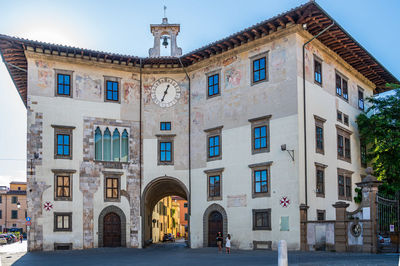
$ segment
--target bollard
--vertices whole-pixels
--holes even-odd
[[[278,266],[288,266],[287,246],[287,244],[285,240],[280,240],[278,244]]]

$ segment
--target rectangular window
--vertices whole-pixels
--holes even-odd
[[[64,156],[69,156],[70,154],[70,135],[64,134],[57,134],[57,155]]]
[[[314,59],[314,78],[315,82],[319,84],[320,85],[322,85],[322,65],[320,61],[316,59]]]
[[[208,157],[211,158],[220,156],[220,136],[218,135],[214,136],[212,136],[208,138]]]
[[[346,198],[351,198],[352,194],[351,187],[351,177],[347,177],[346,175],[345,181],[346,179],[346,184],[345,182],[346,188]]]
[[[260,193],[268,193],[268,173],[267,169],[263,169],[265,170],[255,170],[254,173],[254,192],[255,194]]]
[[[218,175],[214,175],[216,176],[209,176],[209,190],[208,188],[209,193],[209,197],[211,198],[220,197],[221,193],[220,192],[220,176]]]
[[[225,168],[220,168],[216,169],[206,170],[204,172],[206,173],[207,177],[207,200],[209,201],[218,200],[222,200],[222,173],[224,169]]]
[[[320,221],[324,221],[326,218],[326,211],[324,210],[317,210],[317,220]]]
[[[358,107],[360,110],[364,110],[364,94],[363,90],[359,88],[358,91]]]
[[[271,209],[254,209],[252,210],[253,214],[253,230],[271,230]]]
[[[18,197],[16,196],[12,196],[11,201],[12,204],[17,204],[18,200]]]
[[[59,213],[55,212],[54,215],[54,231],[72,231],[72,213]]]
[[[347,102],[348,100],[348,85],[347,80],[342,79],[343,89],[343,97]]]
[[[72,97],[73,91],[73,84],[72,80],[73,76],[73,71],[67,70],[65,70],[55,69],[55,96],[66,97]]]
[[[360,152],[361,162],[361,166],[365,168],[367,167],[367,148],[365,142],[366,141],[360,140]]]
[[[107,177],[106,180],[106,199],[118,199],[119,197],[119,178],[113,177]]]
[[[339,200],[343,200],[352,201],[352,180],[351,178],[352,172],[350,171],[338,168],[338,196]]]
[[[2,219],[2,210],[0,210],[0,219]]]
[[[71,81],[70,83],[71,77],[70,75],[62,74],[57,74],[57,95],[63,95],[70,96],[70,87]]]
[[[343,123],[348,126],[349,124],[349,116],[345,114],[343,114]]]
[[[350,159],[351,159],[350,144],[350,139],[348,138],[344,138],[345,142],[345,146],[344,144],[345,150],[345,158]]]
[[[338,145],[337,149],[338,155],[339,158],[344,157],[344,152],[343,148],[344,148],[343,140],[343,136],[339,135],[336,137],[338,137],[337,142],[338,142],[337,146]]]
[[[18,219],[18,211],[16,210],[12,210],[11,213],[11,219]]]
[[[323,118],[316,115],[314,115],[315,121],[315,130],[316,148],[316,153],[319,153],[324,154],[324,122],[327,120]]]
[[[336,73],[336,95],[342,98],[346,101],[348,101],[349,96],[348,95],[348,83],[347,78],[346,78],[340,74]]]
[[[70,198],[71,196],[71,176],[69,175],[57,175],[56,178],[56,198]]]
[[[262,126],[260,127],[255,127],[254,130],[254,149],[257,150],[265,148],[267,148],[267,128],[266,126]]]
[[[215,96],[220,94],[219,85],[220,83],[219,74],[208,75],[208,87],[207,85],[208,91],[208,97],[210,97]]]
[[[188,214],[186,212],[184,216],[185,221],[188,221]]]
[[[188,203],[184,203],[184,207],[187,208],[188,207]]]
[[[273,162],[261,162],[263,163],[258,163],[249,165],[249,169],[250,167],[252,171],[251,179],[252,185],[252,196],[253,198],[262,197],[269,197],[270,195],[270,184],[271,180],[270,173],[270,166]]]
[[[338,96],[342,96],[342,84],[341,80],[342,81],[341,77],[337,74],[336,75],[336,93]]]
[[[262,54],[259,54],[250,58],[251,62],[251,83],[252,85],[260,82],[267,81],[268,79],[267,69],[268,61],[267,52],[266,52]]]
[[[323,134],[323,128],[317,125],[316,128],[316,148],[317,152],[322,153],[323,153],[324,149]]]
[[[249,118],[249,122],[251,122],[252,138],[252,154],[260,153],[265,152],[269,152],[270,137],[269,136],[269,121],[270,117],[269,115],[258,118],[250,119]]]
[[[342,121],[342,112],[341,112],[337,110],[337,121],[338,121],[342,123],[343,119]]]
[[[170,142],[160,142],[160,161],[163,162],[171,162],[172,158],[171,154],[172,152],[172,143]]]
[[[55,133],[54,158],[57,159],[72,159],[72,130],[76,127],[67,126],[63,126],[53,125],[51,126],[55,129]]]
[[[207,161],[219,160],[222,159],[222,130],[223,126],[219,126],[217,127],[216,127],[204,130],[205,133],[206,131],[207,136],[206,140],[207,146]]]
[[[156,136],[158,139],[158,165],[173,165],[174,163],[174,140],[175,134],[161,134]]]
[[[114,101],[118,102],[119,100],[119,84],[117,81],[113,81],[107,80],[106,83],[106,100],[109,101]]]
[[[350,163],[351,161],[351,145],[350,136],[352,132],[338,125],[336,125],[337,129],[337,158],[343,160],[344,160]]]
[[[316,196],[319,197],[324,197],[325,195],[325,178],[324,171],[326,166],[320,165],[321,164],[316,164]]]
[[[171,122],[160,122],[160,130],[163,131],[170,131],[171,129]]]
[[[2,196],[0,196],[0,205],[2,202]]]
[[[338,193],[339,197],[344,197],[345,195],[344,179],[344,176],[342,175],[338,175]]]

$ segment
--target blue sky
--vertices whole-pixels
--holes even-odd
[[[227,36],[242,29],[307,2],[295,0],[228,0],[180,0],[166,0],[130,1],[118,0],[108,1],[104,0],[32,1],[15,0],[11,1],[0,0],[0,33],[13,36],[110,52],[141,56],[147,56],[153,41],[149,24],[160,23],[163,16],[163,6],[167,5],[167,15],[170,23],[181,23],[181,31],[178,37],[178,44],[185,53]],[[400,53],[397,47],[400,41],[399,27],[400,0],[377,1],[373,0],[318,0],[317,2],[347,31],[396,77],[400,80]],[[23,181],[26,176],[26,110],[3,63],[0,64],[0,185],[7,185],[10,179]]]

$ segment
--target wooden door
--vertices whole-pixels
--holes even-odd
[[[121,221],[119,216],[115,213],[111,212],[105,216],[103,221],[104,223],[103,228],[103,246],[106,247],[120,247],[121,245]]]
[[[208,246],[212,247],[216,247],[217,245],[216,240],[216,236],[218,232],[224,233],[223,232],[223,219],[221,213],[220,213],[217,211],[213,211],[210,215],[208,221]]]

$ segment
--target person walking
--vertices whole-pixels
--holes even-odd
[[[231,242],[231,237],[229,233],[226,238],[226,253],[229,254],[230,254]]]
[[[218,249],[219,253],[220,252],[222,251],[222,247],[223,237],[221,232],[218,232],[216,237]]]
[[[24,242],[23,241],[23,237],[21,233],[20,235],[20,243]]]

